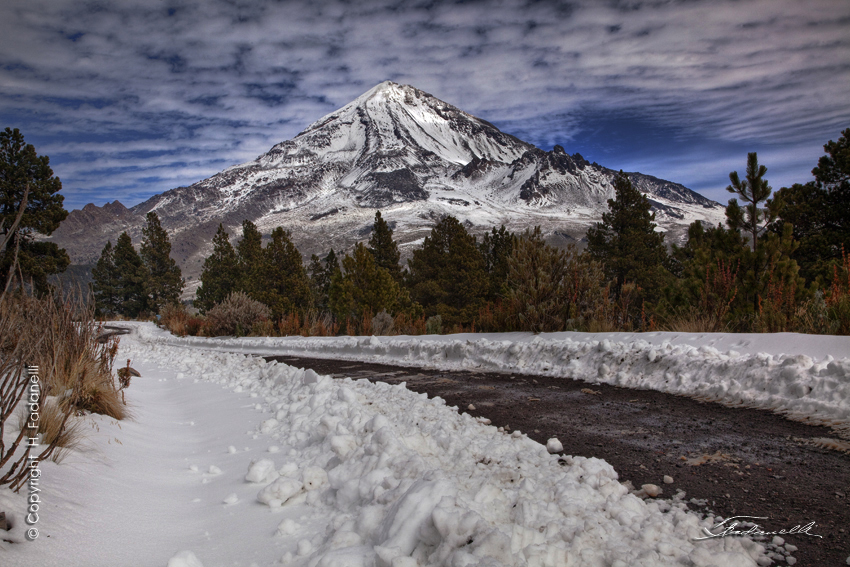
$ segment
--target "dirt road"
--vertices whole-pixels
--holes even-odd
[[[756,522],[766,531],[786,530],[813,522],[808,535],[782,536],[799,549],[791,553],[799,565],[816,567],[845,565],[850,552],[850,455],[823,447],[820,439],[836,437],[830,429],[792,422],[766,411],[732,408],[653,391],[626,389],[580,381],[537,376],[427,370],[365,363],[279,356],[272,359],[337,377],[363,378],[395,384],[406,381],[408,389],[438,397],[465,412],[490,419],[493,425],[519,431],[544,444],[551,436],[560,439],[567,454],[602,458],[612,464],[623,481],[629,480],[636,488],[648,482],[663,487],[663,497],[671,497],[678,489],[686,492],[690,508],[727,517],[741,515],[767,518]],[[788,564],[777,554],[775,566]],[[673,484],[664,484],[665,475],[673,478]]]

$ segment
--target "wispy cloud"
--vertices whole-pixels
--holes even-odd
[[[0,12],[0,117],[4,125],[20,127],[40,153],[50,155],[70,207],[119,198],[131,205],[151,194],[196,181],[235,163],[247,161],[385,79],[412,84],[546,149],[557,143],[610,167],[638,170],[683,183],[721,200],[730,169],[742,169],[746,151],[757,151],[770,168],[774,187],[808,179],[822,144],[850,125],[850,4],[844,0],[562,2],[391,0],[374,2],[206,0],[129,1],[7,0]]]

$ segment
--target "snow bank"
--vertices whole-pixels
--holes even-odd
[[[157,364],[184,378],[210,381],[252,397],[271,415],[256,424],[256,435],[269,437],[270,451],[246,469],[246,482],[257,483],[257,513],[268,515],[270,538],[293,537],[299,526],[292,518],[277,521],[271,512],[297,504],[308,506],[328,519],[325,531],[297,541],[295,558],[288,551],[282,562],[310,566],[382,567],[512,565],[560,567],[574,565],[648,566],[652,565],[751,566],[764,559],[762,546],[746,539],[731,538],[695,541],[703,527],[712,527],[714,518],[701,520],[679,501],[645,501],[627,492],[609,463],[595,458],[559,457],[520,433],[505,434],[445,405],[445,401],[412,392],[403,385],[332,379],[312,372],[237,354],[156,344],[153,329],[142,326],[142,341],[124,340],[121,353],[141,362]],[[339,340],[336,347],[362,353],[403,349],[408,361],[429,360],[437,356],[428,349],[416,350],[412,341]],[[442,345],[449,361],[479,360],[487,351],[485,343],[466,350],[463,344]],[[488,354],[494,361],[527,360],[525,368],[542,368],[542,359],[523,359],[522,349],[512,353],[502,345]]]
[[[536,336],[524,333],[412,337],[232,338],[214,339],[193,337],[177,338],[147,323],[139,327],[140,335],[152,342],[268,354],[283,354],[353,360],[451,370],[495,371],[579,379],[629,388],[657,390],[726,404],[773,410],[790,418],[850,431],[850,338],[791,334],[765,335],[655,333],[640,334],[618,333],[595,335],[584,333],[555,333]],[[819,359],[805,352],[833,352]]]

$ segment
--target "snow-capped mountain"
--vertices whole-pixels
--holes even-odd
[[[449,214],[457,217],[476,233],[503,224],[516,232],[539,224],[555,243],[580,239],[591,224],[600,220],[614,191],[611,182],[615,172],[556,146],[550,153],[502,132],[498,128],[416,88],[389,82],[381,83],[342,108],[318,120],[293,139],[282,142],[251,162],[237,165],[193,185],[167,191],[129,209],[117,203],[74,211],[51,238],[67,249],[75,263],[94,263],[107,239],[114,241],[126,229],[137,240],[146,212],[156,211],[171,236],[174,255],[186,275],[197,276],[219,222],[238,235],[243,219],[251,220],[267,235],[276,225],[286,227],[304,255],[344,249],[367,237],[377,209],[391,224],[403,248],[420,242],[439,218]],[[724,208],[681,185],[634,172],[630,178],[653,201],[657,224],[676,239],[695,218],[715,223],[721,220]]]

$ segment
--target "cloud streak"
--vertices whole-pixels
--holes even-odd
[[[248,161],[386,79],[413,85],[546,149],[557,143],[610,167],[638,170],[685,184],[721,200],[730,163],[745,162],[745,152],[757,150],[770,168],[774,187],[808,179],[822,145],[850,125],[850,5],[844,0],[565,2],[474,1],[458,4],[433,0],[371,2],[206,0],[127,1],[8,0],[0,20],[0,115],[5,125],[20,127],[40,153],[50,155],[70,208],[119,198],[131,205],[152,194],[207,177],[232,164]]]

